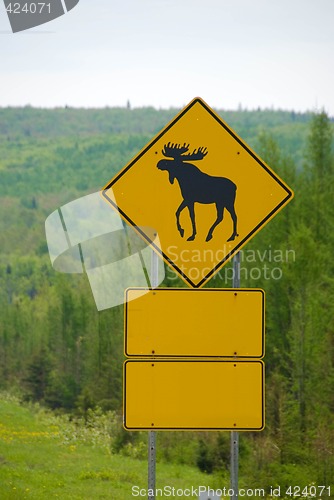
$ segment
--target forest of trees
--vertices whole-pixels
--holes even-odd
[[[63,204],[100,189],[118,171],[176,114],[177,110],[115,108],[95,110],[71,109],[45,110],[26,108],[0,108],[0,389],[14,391],[24,400],[38,401],[54,410],[84,414],[89,407],[122,412],[123,306],[97,312],[86,275],[57,273],[51,266],[44,231],[44,222],[48,215]],[[240,441],[241,471],[249,485],[332,484],[334,473],[334,267],[332,255],[334,244],[334,177],[333,122],[324,111],[306,114],[267,110],[233,112],[217,110],[221,116],[295,191],[295,199],[243,249],[241,264],[241,286],[263,288],[266,293],[266,429],[259,433],[243,433]],[[229,433],[172,433],[160,433],[158,440],[160,458],[194,464],[208,473],[229,467]],[[129,433],[122,431],[119,440],[119,449],[130,441],[135,445],[146,439],[145,433]],[[208,283],[208,287],[230,287],[225,268]],[[163,286],[186,286],[168,271]],[[254,273],[251,269],[264,267],[268,272]]]

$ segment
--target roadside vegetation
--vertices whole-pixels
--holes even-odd
[[[44,110],[27,108],[0,108],[0,390],[8,395],[0,397],[0,498],[42,498],[47,495],[57,498],[131,498],[128,487],[135,482],[146,486],[147,433],[130,433],[122,430],[123,307],[97,312],[86,275],[59,274],[51,267],[44,231],[45,218],[61,205],[98,190],[117,172],[176,114],[177,110],[131,109],[79,110],[69,109]],[[217,111],[295,191],[295,199],[250,242],[243,251],[241,286],[263,288],[266,294],[266,429],[260,433],[242,433],[240,441],[240,481],[244,486],[268,489],[276,484],[286,488],[294,484],[305,486],[312,484],[332,486],[334,475],[334,311],[334,203],[333,120],[324,112],[305,114],[267,110]],[[215,488],[226,484],[229,472],[229,433],[184,433],[158,432],[158,483],[191,484],[206,480]],[[228,265],[208,283],[209,287],[232,287]],[[186,286],[169,270],[163,286]],[[7,393],[18,396],[13,401]]]

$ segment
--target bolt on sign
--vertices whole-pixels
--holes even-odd
[[[213,289],[205,288],[201,289],[185,288],[159,288],[152,290],[145,288],[127,288],[125,296],[125,356],[171,358],[175,357],[208,358],[218,357],[225,358],[237,357],[242,358],[262,358],[264,354],[264,297],[264,291],[260,289]]]
[[[124,365],[124,427],[128,430],[220,430],[261,431],[264,427],[264,363],[260,360],[227,361],[217,360],[186,360],[182,359],[166,360],[157,359],[147,360],[135,359],[126,361]]]
[[[293,198],[293,192],[219,116],[201,98],[195,98],[127,165],[104,187],[102,195],[121,215],[183,279],[189,285],[195,288],[201,287],[225,264],[265,225]],[[161,247],[155,246],[151,232],[145,232],[144,227],[154,228],[159,237]]]

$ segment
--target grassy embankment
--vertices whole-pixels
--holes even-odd
[[[13,398],[0,398],[0,500],[58,498],[64,500],[106,499],[125,500],[132,498],[132,486],[147,488],[147,461],[111,453],[106,431],[107,419],[102,415],[95,421],[95,425],[78,424],[63,417],[58,417],[37,407],[22,405]],[[182,465],[159,463],[157,467],[157,487],[161,488],[165,485],[181,489],[195,487],[201,485],[208,485],[208,477],[194,468]]]

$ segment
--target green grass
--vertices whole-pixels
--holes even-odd
[[[71,438],[72,423],[66,424],[66,419],[56,418],[49,413],[36,408],[23,406],[13,399],[8,398],[0,399],[0,500],[58,498],[63,500],[92,499],[128,500],[132,498],[132,487],[137,486],[141,488],[147,488],[147,461],[110,453],[108,445],[104,446],[101,439],[92,439],[94,428],[90,433],[77,433],[75,438]],[[194,468],[182,465],[157,463],[157,487],[162,488],[166,485],[181,489],[207,485],[212,486],[208,477]],[[60,428],[63,426],[69,425],[68,429]]]

